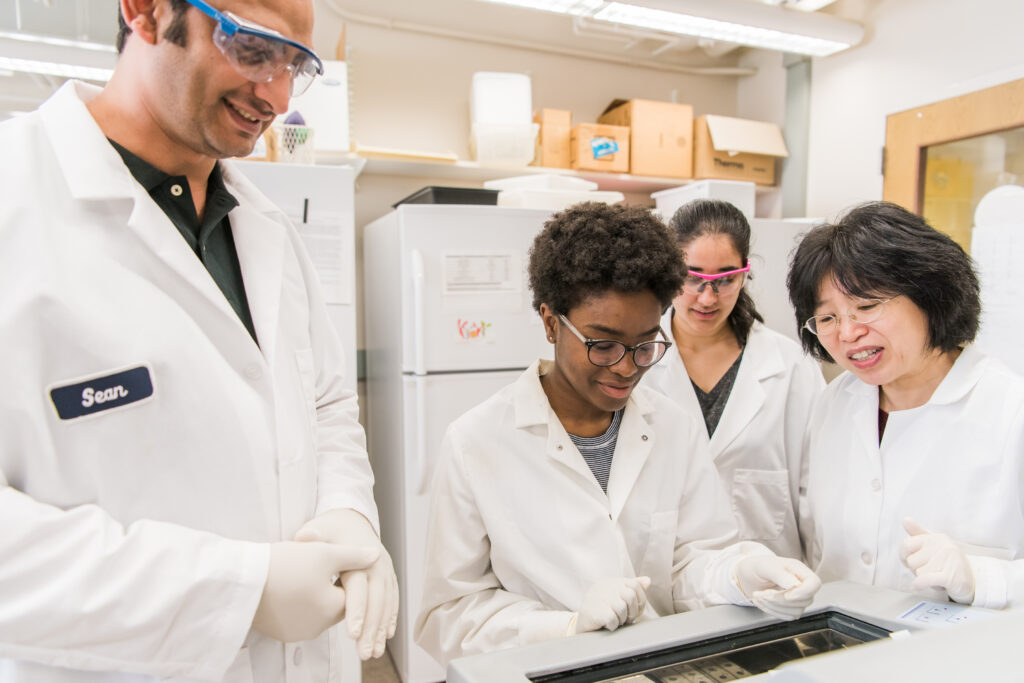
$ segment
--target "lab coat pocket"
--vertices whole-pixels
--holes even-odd
[[[732,503],[734,514],[738,523],[741,540],[773,540],[780,537],[784,529],[787,512],[791,507],[788,472],[784,470],[738,469],[734,471],[732,486]]]

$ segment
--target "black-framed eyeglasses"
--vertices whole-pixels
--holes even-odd
[[[595,340],[584,337],[563,314],[559,314],[560,321],[582,342],[587,346],[588,360],[594,365],[602,367],[615,366],[627,353],[631,351],[634,364],[638,367],[650,367],[660,361],[673,343],[666,340],[654,340],[642,342],[634,346],[628,346],[616,340]],[[663,337],[667,336],[659,326],[659,332]]]

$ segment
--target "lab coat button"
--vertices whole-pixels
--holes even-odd
[[[641,438],[642,438],[643,441],[647,441],[649,437],[645,434],[643,434]]]
[[[253,381],[259,380],[263,376],[263,372],[261,368],[256,364],[250,364],[245,367],[244,372],[245,376],[249,379]]]
[[[171,194],[175,197],[180,197],[183,193],[183,187],[179,184],[173,184],[170,188]]]
[[[872,556],[866,551],[862,553],[861,558],[864,564],[868,565],[872,564]]]
[[[871,486],[872,490],[877,492],[881,490],[881,484],[880,480],[874,478],[871,482]]]
[[[558,444],[556,448],[558,451],[562,451],[563,450],[563,446],[562,444]]]
[[[303,651],[301,647],[296,647],[293,656],[293,661],[294,665],[299,666],[301,665],[303,658]]]

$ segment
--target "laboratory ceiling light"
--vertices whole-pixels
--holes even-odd
[[[37,74],[102,82],[109,81],[114,70],[73,64],[38,60],[32,60],[0,56],[0,70]]]
[[[117,56],[115,48],[110,45],[64,39],[59,37],[0,31],[0,69],[53,76],[105,82],[110,79]]]
[[[637,0],[633,2],[609,2],[602,0],[486,0],[492,2],[589,17],[600,21],[766,49],[816,56],[827,56],[858,44],[863,37],[863,27],[828,15],[792,10],[745,0]]]

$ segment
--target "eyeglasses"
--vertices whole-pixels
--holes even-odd
[[[638,367],[648,367],[652,366],[662,359],[668,349],[672,346],[672,342],[665,340],[658,340],[646,341],[631,347],[615,340],[596,340],[585,338],[572,324],[565,316],[560,314],[559,318],[577,338],[587,346],[588,359],[592,364],[602,367],[612,366],[618,363],[628,352],[632,352],[633,362]],[[666,336],[659,326],[659,331],[663,337]]]
[[[742,286],[746,273],[750,271],[749,260],[744,268],[713,274],[707,274],[690,270],[684,281],[683,290],[688,293],[699,295],[710,285],[715,295],[730,295]]]
[[[860,302],[846,311],[845,316],[850,321],[860,324],[869,324],[875,322],[881,318],[885,309],[885,304],[893,299],[871,299]],[[840,320],[843,316],[836,314],[828,314],[810,317],[803,326],[803,328],[818,336],[827,336],[833,334],[838,328]]]
[[[295,97],[306,91],[317,75],[323,75],[322,61],[312,50],[295,41],[288,39],[278,32],[240,18],[229,12],[220,12],[202,0],[186,0],[192,5],[218,22],[213,35],[213,41],[237,72],[252,82],[263,83],[272,82],[287,72],[290,78],[290,96]]]

